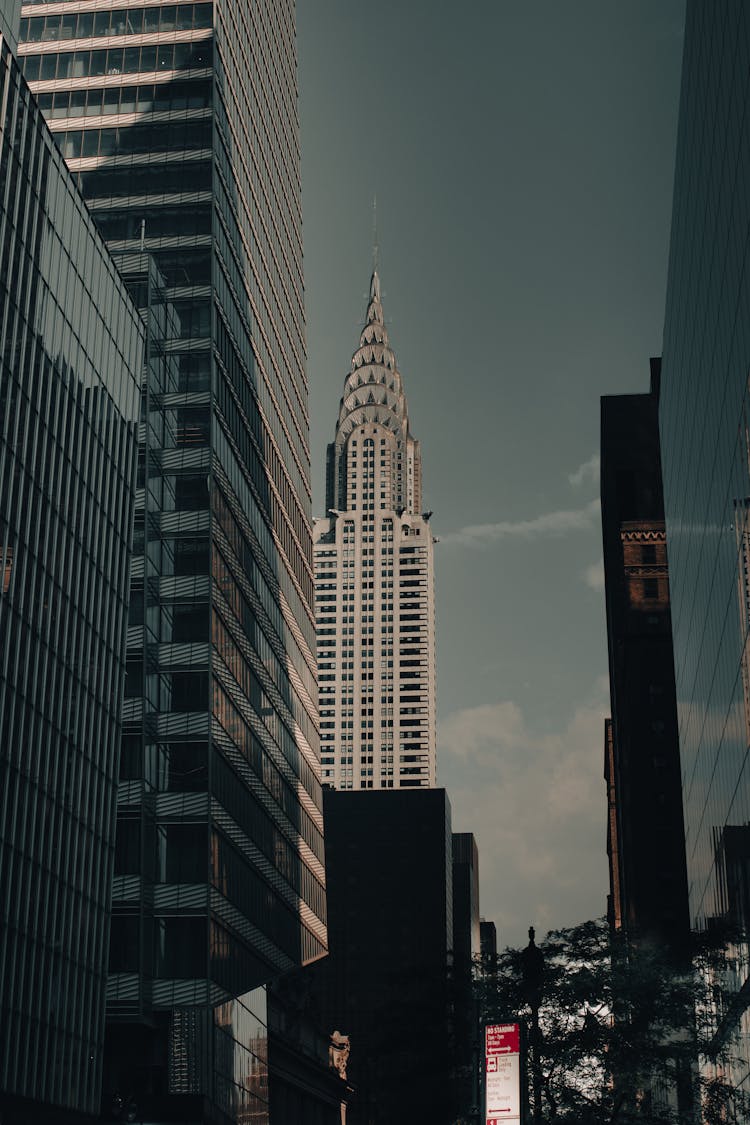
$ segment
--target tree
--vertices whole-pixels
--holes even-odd
[[[676,960],[651,943],[632,943],[627,947],[619,936],[613,938],[604,920],[593,920],[568,929],[552,931],[540,945],[544,966],[539,1022],[539,1071],[544,1121],[582,1125],[647,1122],[717,1125],[750,1120],[750,1100],[724,1076],[732,1070],[731,1037],[716,1036],[717,1019],[729,1006],[723,979],[732,944],[725,939],[695,938],[689,956]],[[527,1021],[531,1012],[523,982],[524,950],[506,949],[488,971],[486,961],[477,968],[476,985],[482,1019],[488,1022],[505,1021],[516,1015]]]

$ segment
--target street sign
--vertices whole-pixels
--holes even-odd
[[[521,1113],[520,1025],[516,1023],[487,1025],[485,1031],[485,1125],[504,1125],[509,1122],[521,1123]]]

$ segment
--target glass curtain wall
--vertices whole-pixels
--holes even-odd
[[[750,212],[750,100],[746,79],[750,62],[750,12],[745,4],[688,0],[663,355],[660,415],[689,887],[692,924],[699,929],[728,929],[745,937],[730,953],[725,984],[739,995],[715,1012],[717,1043],[732,1042],[737,1064],[732,1076],[737,1085],[750,1091],[750,1014],[746,1004],[750,959],[747,938],[750,922],[750,391],[750,265],[747,235]]]
[[[138,557],[134,560],[119,818],[115,933],[110,987],[112,1024],[157,1027],[114,1052],[127,1078],[150,1096],[199,1092],[219,1097],[202,1010],[225,1011],[224,1006],[281,971],[318,958],[326,949],[323,849],[312,602],[311,500],[303,308],[301,223],[294,11],[291,2],[98,5],[64,2],[24,5],[22,36],[25,71],[110,250],[127,258],[151,255],[157,273],[141,272],[139,301],[155,328],[148,371],[160,368],[147,399],[139,483]],[[165,1038],[170,1059],[186,1040],[175,1021],[193,1009],[194,1082],[183,1090],[177,1069],[160,1065]],[[248,1084],[236,1074],[234,1101],[238,1104]]]
[[[0,1038],[0,1111],[25,1120],[67,1122],[99,1108],[124,650],[143,327],[5,40],[0,39],[0,544],[0,1012],[4,1033]]]

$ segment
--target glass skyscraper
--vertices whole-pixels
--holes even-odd
[[[315,520],[315,591],[320,692],[323,781],[340,789],[430,788],[436,785],[436,703],[433,539],[429,522],[431,513],[422,511],[421,445],[411,432],[403,383],[385,325],[378,271],[373,272],[365,321],[344,387],[334,441],[328,446],[326,500],[328,516]]]
[[[140,1108],[180,1097],[186,1120],[201,1119],[206,1101],[229,1120],[264,1120],[263,1012],[257,986],[275,974],[323,955],[326,941],[313,604],[310,467],[304,345],[301,220],[294,5],[289,2],[95,4],[66,0],[22,7],[25,70],[79,187],[151,324],[131,597],[115,884],[106,1082],[137,1091]]]
[[[20,18],[21,0],[0,0],[0,33],[6,41],[7,46],[16,54],[19,47],[17,41]]]
[[[0,1085],[0,1113],[4,1120],[65,1123],[98,1112],[101,1072],[125,636],[130,538],[132,530],[143,325],[70,177],[3,34],[0,38],[0,723]]]
[[[726,924],[744,934],[750,929],[750,441],[750,244],[747,237],[750,224],[750,9],[739,0],[688,0],[663,356],[660,419],[691,920],[698,929]],[[748,986],[748,948],[740,942],[728,964],[728,986],[741,995],[716,1013],[717,1044],[733,1042],[738,1061],[733,1080],[750,1089],[750,1019],[745,996]]]

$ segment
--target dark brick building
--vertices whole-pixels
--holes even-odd
[[[651,393],[601,398],[601,494],[606,606],[612,719],[605,726],[605,775],[608,787],[608,849],[610,865],[609,923],[614,930],[625,930],[630,937],[651,938],[679,950],[689,930],[680,765],[658,424],[659,361],[653,360]]]

